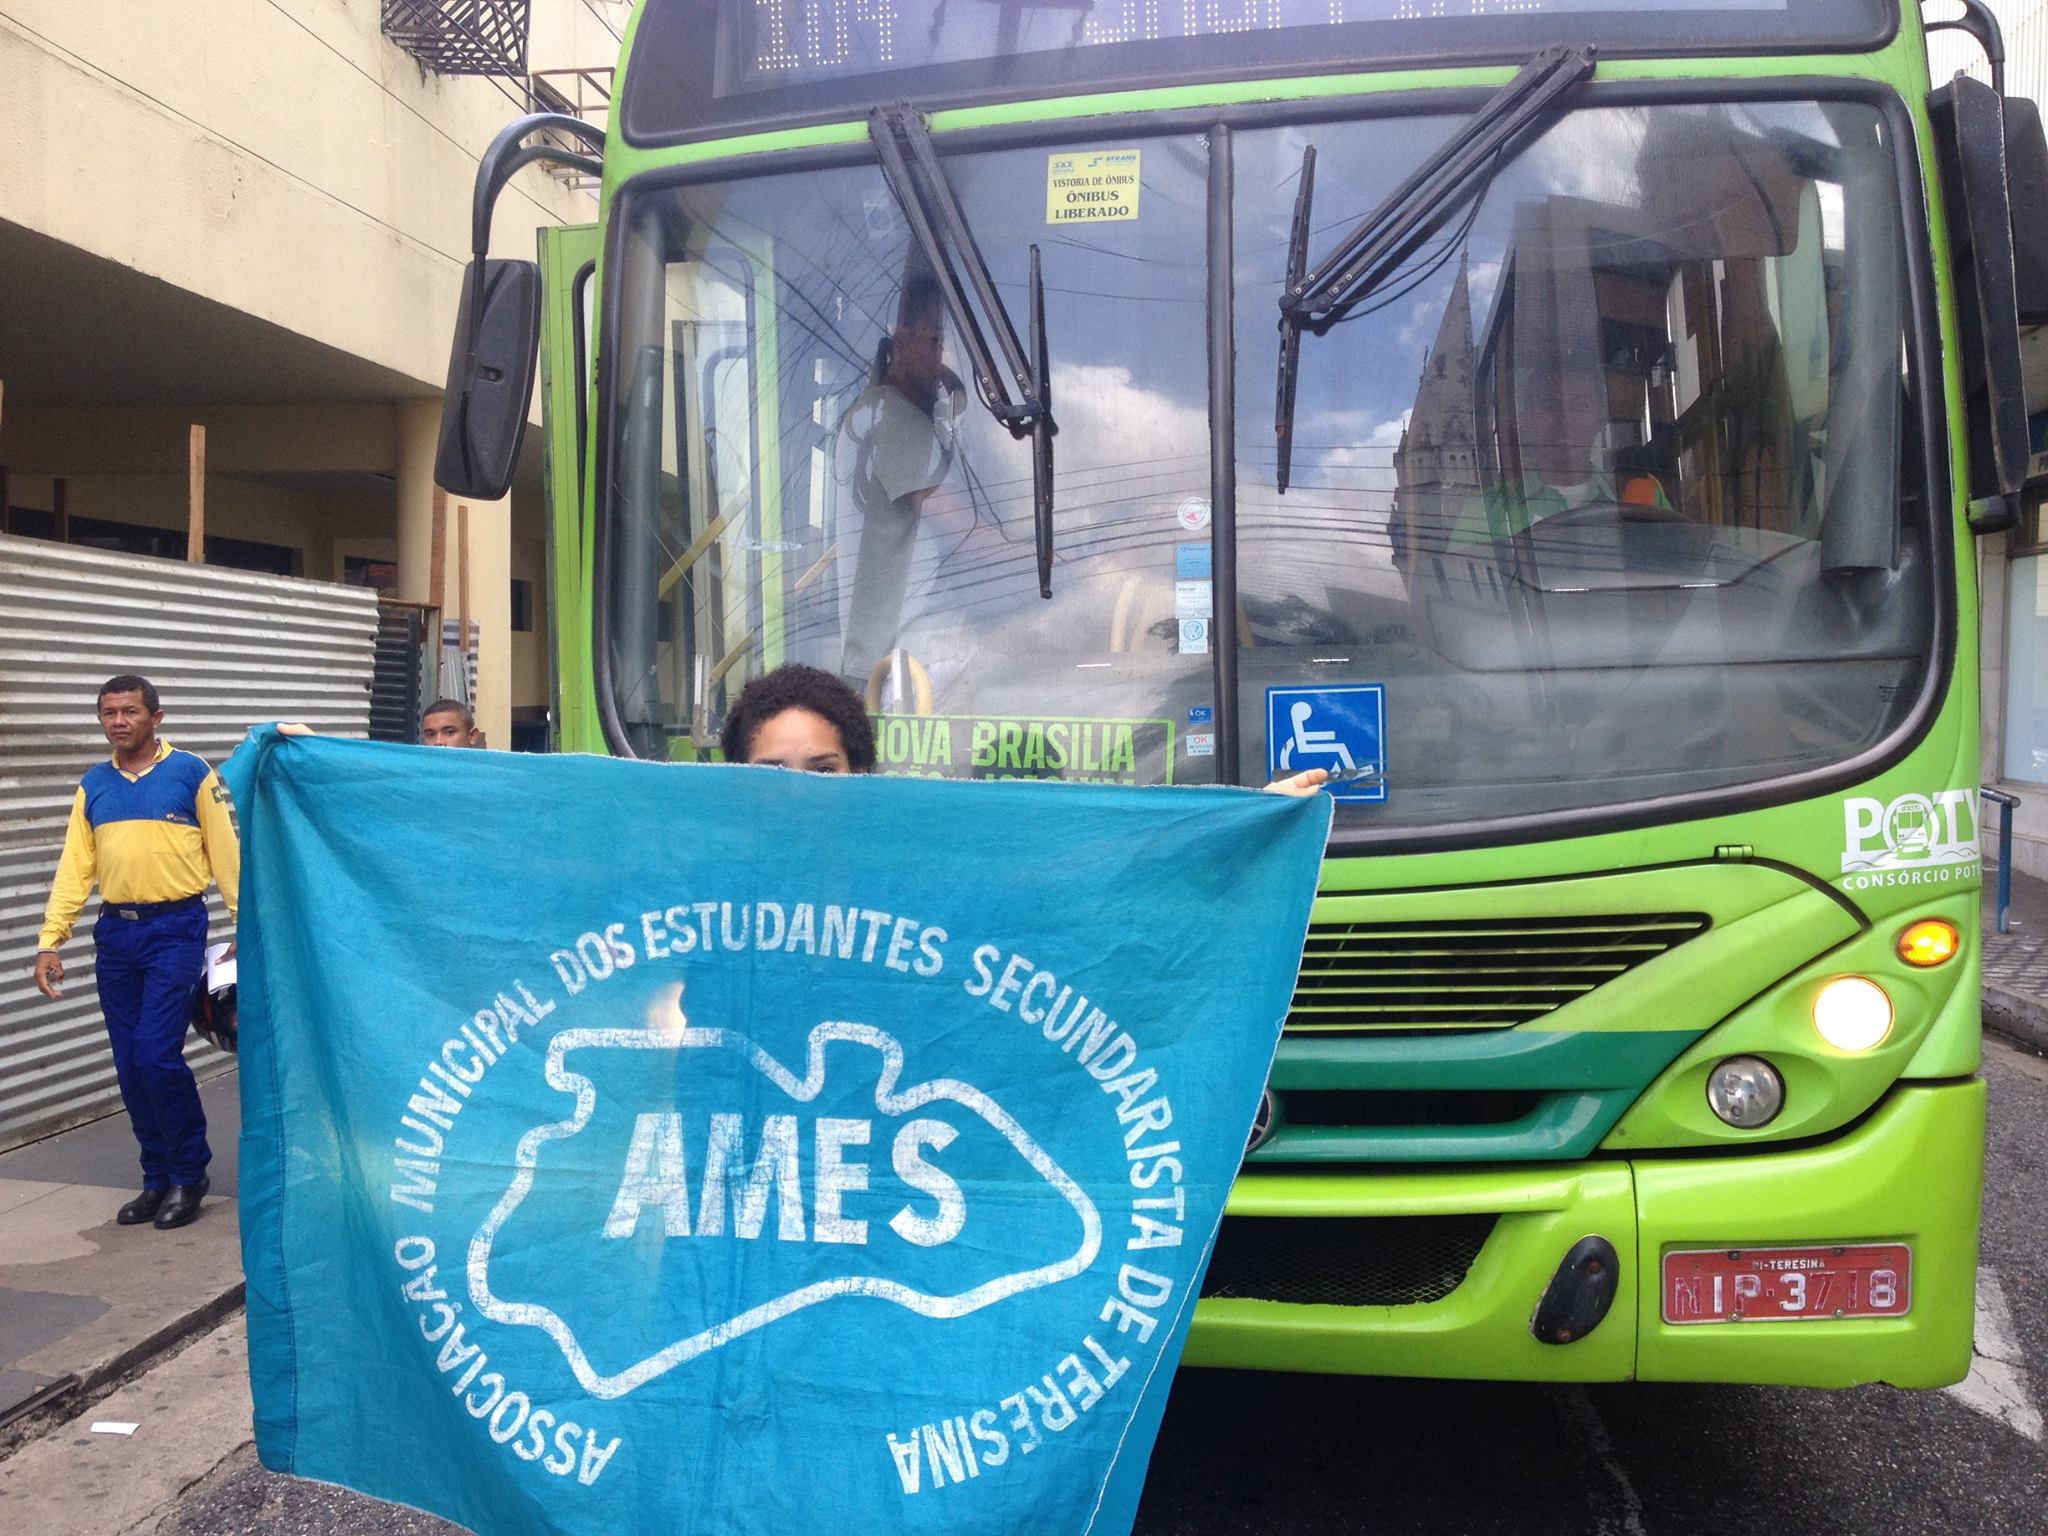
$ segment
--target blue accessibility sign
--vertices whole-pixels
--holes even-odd
[[[1329,791],[1337,800],[1361,803],[1383,802],[1387,799],[1384,686],[1376,683],[1306,687],[1273,687],[1267,691],[1268,772],[1270,777],[1282,777],[1322,767],[1332,775]]]

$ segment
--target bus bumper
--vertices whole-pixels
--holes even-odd
[[[1901,1086],[1859,1124],[1828,1142],[1748,1155],[1686,1155],[1499,1169],[1354,1173],[1246,1171],[1232,1190],[1228,1217],[1328,1222],[1324,1251],[1305,1250],[1336,1285],[1401,1256],[1374,1251],[1377,1232],[1411,1241],[1429,1219],[1494,1219],[1468,1269],[1439,1297],[1403,1305],[1313,1304],[1204,1295],[1184,1355],[1187,1364],[1336,1373],[1504,1380],[1607,1381],[1631,1379],[1843,1387],[1879,1380],[1906,1387],[1938,1387],[1962,1380],[1970,1363],[1984,1140],[1984,1084],[1974,1081]],[[1661,1259],[1670,1249],[1796,1247],[1864,1242],[1906,1243],[1913,1254],[1911,1310],[1897,1318],[1671,1325],[1662,1319]],[[1535,1308],[1569,1249],[1592,1233],[1608,1239],[1621,1261],[1612,1308],[1598,1325],[1568,1344],[1542,1344],[1530,1331]]]

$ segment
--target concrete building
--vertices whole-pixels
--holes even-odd
[[[205,529],[209,562],[385,587],[395,596],[424,601],[434,571],[432,462],[478,157],[499,128],[532,105],[550,69],[610,70],[630,7],[622,0],[532,0],[528,57],[499,76],[439,74],[384,33],[386,10],[433,17],[441,0],[200,0],[173,6],[150,0],[13,0],[0,17],[0,340],[0,526],[15,533],[181,557],[186,539],[191,426],[205,427]],[[446,519],[444,615],[454,618],[466,566],[469,617],[479,622],[477,710],[493,746],[542,740],[549,693],[542,457],[535,432],[509,499],[468,508],[466,553],[454,545],[455,508]],[[531,257],[537,227],[594,219],[594,192],[536,166],[521,172],[498,204],[493,254]]]

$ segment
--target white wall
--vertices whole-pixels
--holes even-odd
[[[434,394],[443,381],[449,328],[469,240],[469,200],[479,153],[519,108],[502,83],[476,77],[434,77],[380,35],[377,0],[10,0],[0,18],[0,139],[14,147],[0,159],[0,217],[394,370]],[[535,0],[533,67],[612,64],[617,8],[592,0]],[[497,254],[530,256],[536,226],[592,218],[595,202],[532,167],[501,197],[493,242]]]
[[[1989,8],[1998,21],[2007,53],[2005,82],[2008,93],[2040,102],[2048,101],[2048,0],[1988,0]],[[1980,47],[1966,33],[1942,32],[1929,38],[1930,77],[1938,84],[1947,80],[1960,70],[1989,83],[1989,70]],[[1945,5],[1939,14],[1952,14]]]

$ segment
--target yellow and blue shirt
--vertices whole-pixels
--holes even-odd
[[[128,773],[111,760],[95,765],[83,778],[76,794],[37,948],[54,949],[69,937],[96,881],[106,905],[164,903],[202,894],[210,881],[217,883],[232,916],[238,904],[239,846],[219,777],[202,758],[159,741],[155,759],[136,774]]]

